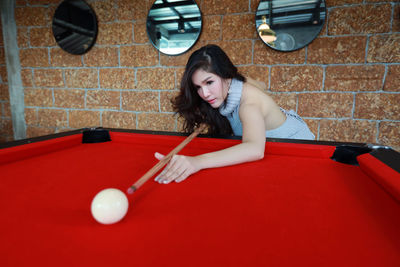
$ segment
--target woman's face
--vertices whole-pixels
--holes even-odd
[[[228,83],[227,81],[212,73],[207,72],[201,69],[197,69],[192,76],[192,81],[194,85],[197,90],[197,92],[202,99],[207,102],[214,108],[218,108],[224,101],[227,95],[228,91]]]

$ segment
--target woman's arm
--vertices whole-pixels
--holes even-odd
[[[264,120],[258,107],[250,104],[242,104],[240,111],[240,115],[243,129],[242,143],[219,151],[203,154],[196,157],[197,163],[201,169],[226,166],[262,159],[264,155],[265,145],[265,129]]]
[[[177,182],[182,181],[192,174],[202,169],[220,167],[232,165],[262,159],[264,155],[265,143],[265,130],[266,132],[265,121],[261,110],[261,106],[255,101],[246,101],[240,105],[239,113],[242,124],[243,131],[242,142],[234,146],[218,151],[207,153],[192,157],[180,155],[174,156],[162,172],[157,176],[155,180],[161,183],[168,183],[175,180]],[[163,156],[157,152],[156,158],[160,160]]]

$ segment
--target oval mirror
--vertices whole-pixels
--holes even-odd
[[[149,11],[147,18],[147,33],[154,47],[166,55],[178,55],[187,51],[195,44],[199,37],[202,27],[202,16],[199,8],[194,0],[176,0],[172,1],[164,0],[156,0]]]
[[[83,0],[64,0],[57,8],[54,15],[52,23],[52,29],[54,37],[58,45],[64,50],[69,53],[78,55],[83,54],[91,48],[95,42],[97,34],[97,22],[95,14],[91,7]]]
[[[324,24],[326,15],[325,0],[261,0],[256,11],[256,28],[259,36],[265,44],[274,49],[280,51],[292,51],[300,49],[312,42],[319,34]]]

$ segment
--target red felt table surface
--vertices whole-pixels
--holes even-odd
[[[112,133],[112,142],[92,144],[80,144],[80,135],[0,150],[0,157],[5,163],[0,166],[0,266],[111,266],[203,266],[400,266],[400,203],[391,192],[382,186],[366,168],[334,162],[329,158],[335,147],[318,145],[268,143],[265,158],[260,161],[222,168],[203,170],[181,183],[162,185],[150,180],[129,198],[130,206],[127,215],[121,222],[111,225],[99,225],[91,216],[90,205],[93,198],[100,190],[111,187],[125,190],[157,162],[153,155],[155,151],[167,153],[185,137],[124,133]],[[194,155],[227,147],[240,141],[196,137],[181,153]],[[375,164],[372,155],[365,164],[370,166]]]

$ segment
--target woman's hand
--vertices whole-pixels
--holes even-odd
[[[194,157],[187,156],[181,155],[174,155],[162,172],[155,178],[155,182],[156,181],[163,184],[167,184],[173,181],[180,182],[184,180],[189,176],[194,173],[200,170],[196,165],[196,161]],[[155,156],[159,161],[165,156],[157,152],[156,151]]]

